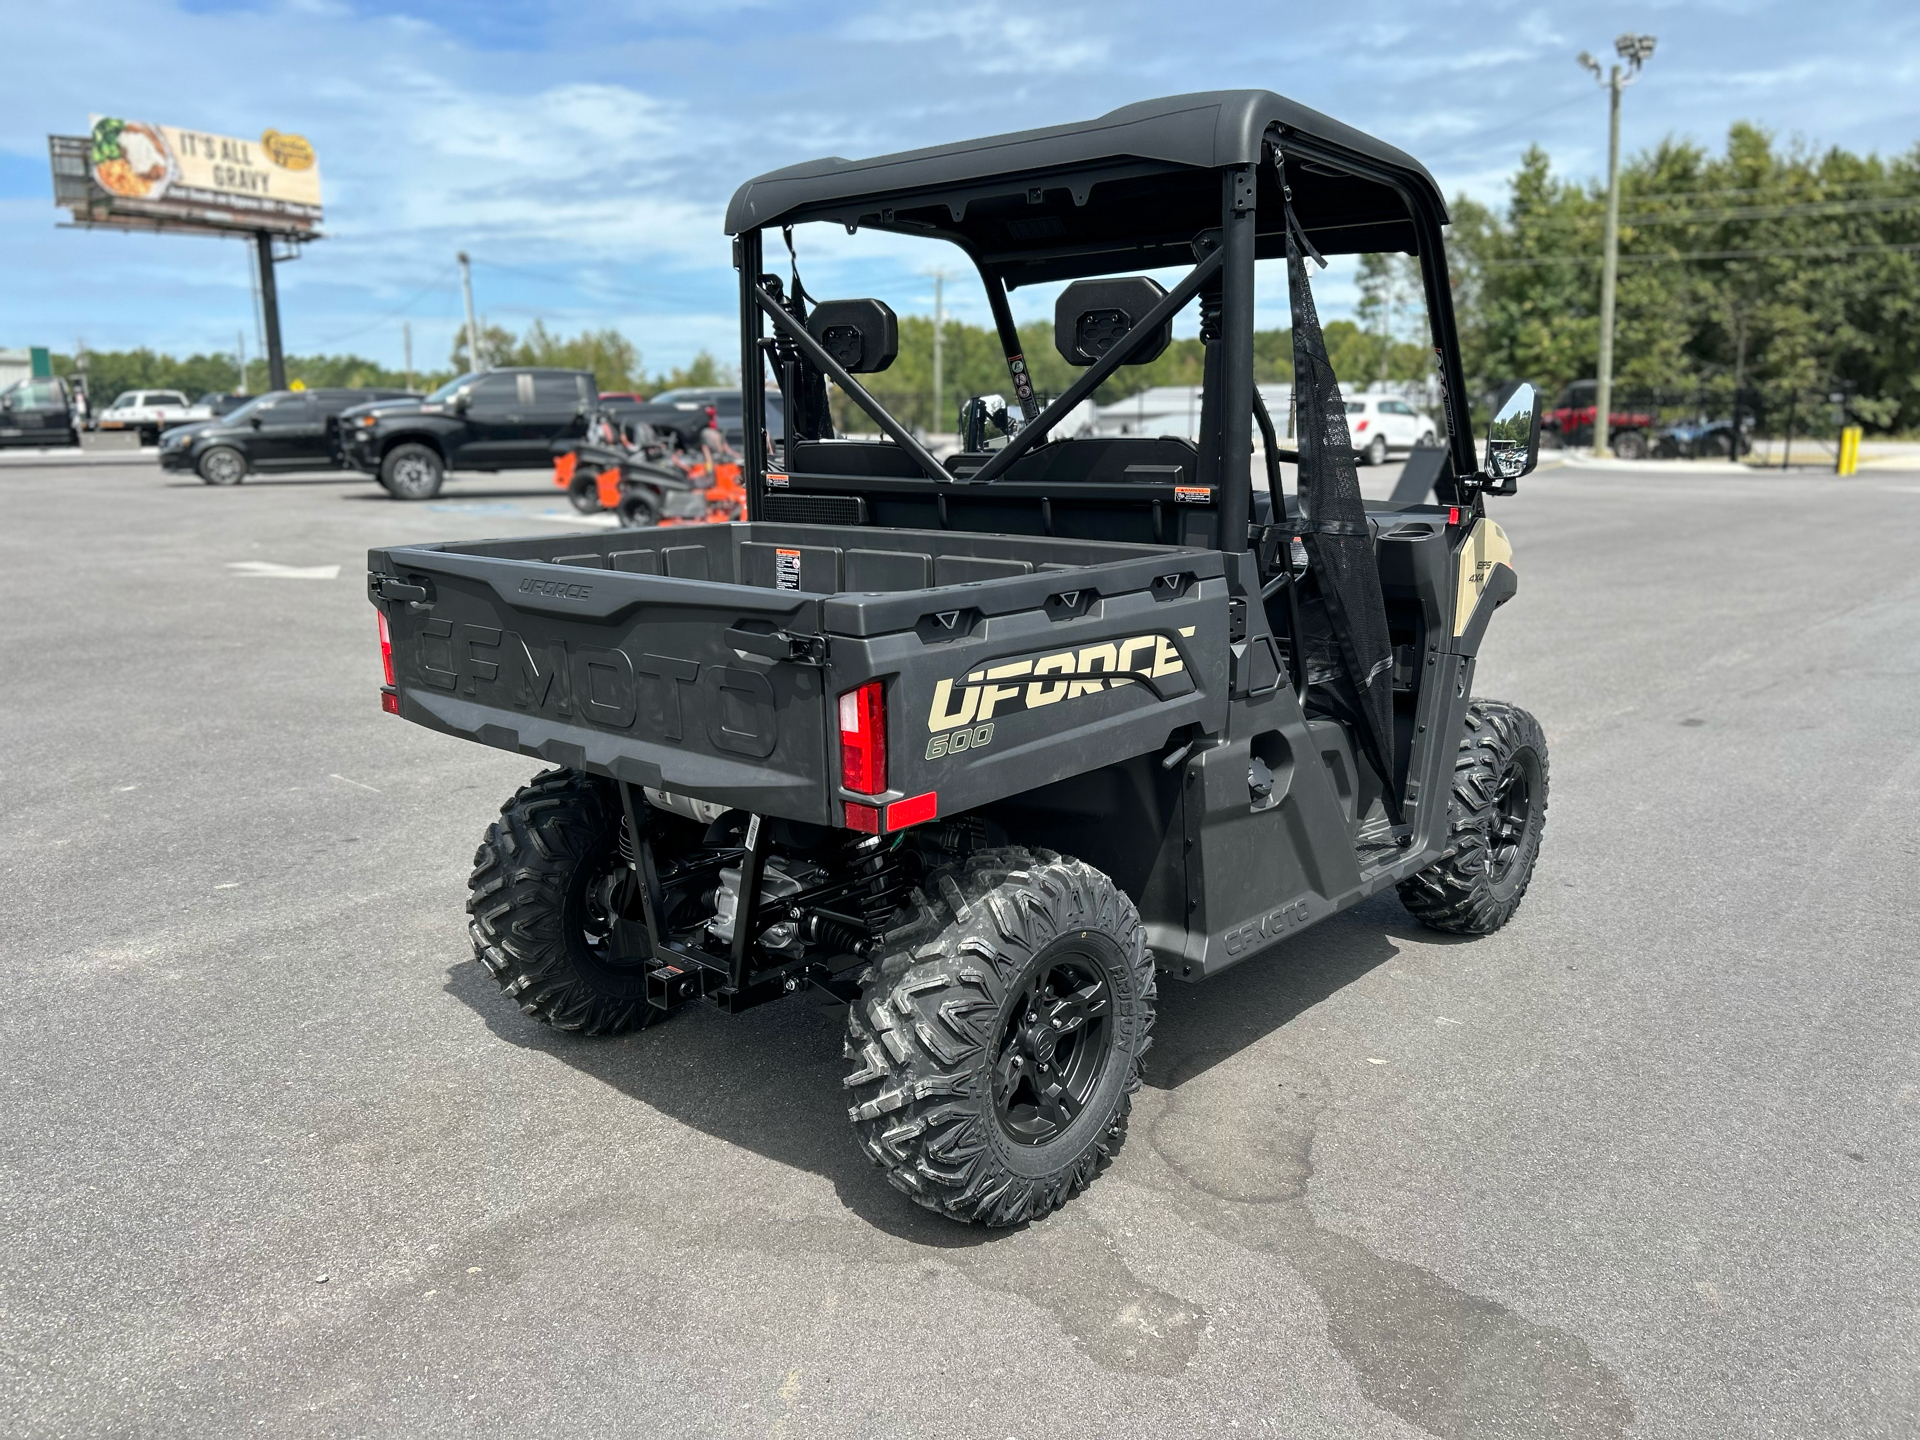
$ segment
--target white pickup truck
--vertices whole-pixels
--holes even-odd
[[[215,418],[211,407],[205,404],[190,404],[183,393],[173,390],[135,390],[120,394],[107,409],[98,414],[97,429],[104,431],[137,431],[142,445],[156,444],[162,431],[176,426]]]

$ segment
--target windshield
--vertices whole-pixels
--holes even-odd
[[[229,423],[244,421],[261,409],[265,402],[273,397],[271,393],[251,399],[222,417],[223,421]]]
[[[473,382],[476,377],[471,375],[463,375],[447,382],[427,396],[425,403],[444,403]]]

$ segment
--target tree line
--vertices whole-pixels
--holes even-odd
[[[1842,393],[1851,419],[1880,431],[1920,429],[1920,145],[1893,159],[1797,145],[1781,148],[1757,125],[1733,125],[1722,154],[1671,138],[1623,164],[1615,345],[1615,382],[1631,389],[1701,393],[1724,404],[1739,386],[1776,411],[1789,397]],[[1598,346],[1598,301],[1605,209],[1604,187],[1555,176],[1544,150],[1530,148],[1511,181],[1504,213],[1465,199],[1455,201],[1448,243],[1458,320],[1470,381],[1483,390],[1507,378],[1531,378],[1550,387],[1595,374]]]
[[[1700,405],[1724,411],[1736,388],[1776,408],[1789,395],[1845,394],[1848,417],[1876,431],[1920,430],[1920,145],[1894,158],[1776,143],[1766,131],[1745,122],[1732,126],[1721,154],[1671,138],[1623,164],[1614,375],[1620,387],[1700,397]],[[1447,238],[1452,289],[1469,389],[1483,396],[1513,377],[1532,379],[1551,392],[1596,372],[1604,186],[1556,175],[1543,149],[1525,154],[1499,208],[1457,197]],[[1360,256],[1358,318],[1324,325],[1334,371],[1349,383],[1423,379],[1433,368],[1417,266],[1408,256]],[[967,395],[1010,392],[1003,356],[992,330],[951,320],[942,325],[942,393],[933,395],[931,318],[902,316],[898,359],[868,386],[903,419],[930,429],[950,429]],[[736,372],[704,351],[687,365],[648,376],[634,342],[612,327],[560,337],[538,320],[520,335],[489,325],[480,340],[486,362],[592,369],[604,390],[649,393],[676,386],[730,383]],[[179,359],[144,349],[89,354],[95,396],[141,387],[232,391],[241,379],[231,357],[202,354]],[[1123,367],[1094,397],[1109,404],[1152,386],[1200,384],[1203,346],[1186,338],[1146,365]],[[288,357],[288,375],[310,385],[401,385],[408,377],[376,362],[352,355]],[[1039,390],[1057,393],[1077,374],[1056,352],[1049,322],[1021,326],[1023,349]],[[1279,327],[1255,334],[1256,379],[1291,379],[1291,331]],[[467,370],[463,330],[447,368],[411,377],[424,388]],[[265,388],[265,364],[249,363],[245,389]]]
[[[734,372],[703,350],[686,364],[648,374],[637,346],[617,329],[587,330],[572,338],[555,335],[538,319],[519,335],[497,325],[484,328],[481,343],[483,361],[495,366],[522,365],[592,370],[602,390],[651,394],[670,388],[731,383]],[[243,378],[235,355],[215,353],[177,357],[144,347],[122,351],[87,350],[86,380],[97,409],[129,389],[174,389],[195,397],[211,392],[259,394],[270,388],[266,360],[250,358]],[[357,355],[288,355],[285,360],[288,381],[309,388],[409,388],[429,390],[467,371],[465,329],[459,333],[447,367],[406,372]],[[69,377],[79,371],[77,356],[58,352],[50,358],[55,372]]]

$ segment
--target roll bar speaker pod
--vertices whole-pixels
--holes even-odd
[[[864,298],[818,302],[805,322],[808,333],[849,373],[871,373],[886,370],[898,354],[898,322],[894,311],[882,301]]]
[[[1084,366],[1093,364],[1131,330],[1168,292],[1148,276],[1080,280],[1069,285],[1060,295],[1056,304],[1056,348],[1069,363]],[[1164,352],[1173,337],[1171,317],[1160,328],[1158,335],[1143,342],[1126,363],[1134,366],[1152,361]]]

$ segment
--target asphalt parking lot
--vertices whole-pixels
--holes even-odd
[[[729,1019],[700,1008],[613,1042],[556,1037],[517,1012],[471,959],[462,919],[466,870],[487,821],[536,763],[443,738],[381,714],[375,622],[361,582],[369,544],[528,532],[575,522],[542,476],[458,479],[437,503],[401,506],[361,479],[304,476],[215,490],[140,462],[0,466],[5,814],[0,839],[7,1003],[0,1013],[0,1429],[11,1435],[689,1435],[793,1437],[1911,1435],[1920,1424],[1916,866],[1920,866],[1920,470],[1836,478],[1545,472],[1499,506],[1522,586],[1493,628],[1475,688],[1533,709],[1552,743],[1552,813],[1533,891],[1506,932],[1470,943],[1420,930],[1388,894],[1202,987],[1164,984],[1154,1068],[1118,1165],[1063,1213],[1017,1233],[962,1230],[909,1206],[855,1148],[844,1113],[840,1011],[803,1000]]]

